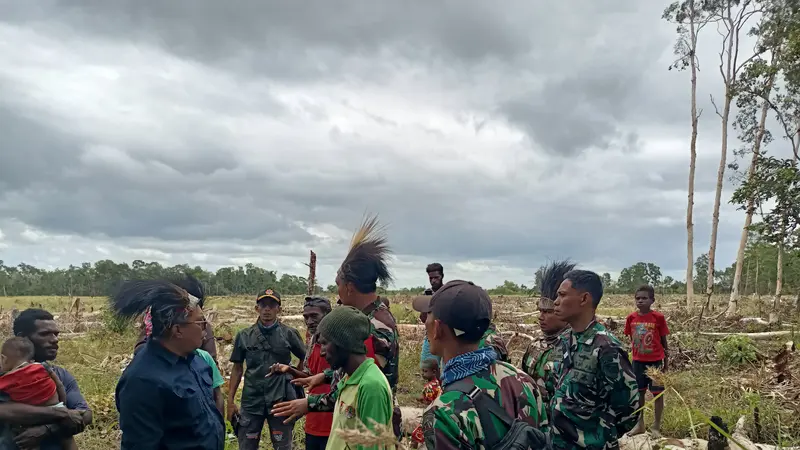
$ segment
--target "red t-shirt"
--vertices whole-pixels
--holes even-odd
[[[21,403],[36,406],[44,405],[56,394],[57,388],[55,383],[43,365],[39,363],[31,363],[21,368],[8,373],[0,377],[0,390],[8,395],[13,402]]]
[[[633,311],[626,319],[624,334],[632,337],[632,356],[634,361],[647,362],[652,362],[664,360],[665,352],[661,342],[661,338],[669,334],[669,330],[664,315],[657,311],[652,311],[642,315],[637,311]]]
[[[333,416],[333,412],[311,412],[306,415],[305,428],[305,433],[315,436],[329,436],[331,431],[332,422]],[[330,367],[325,358],[321,357],[321,344],[315,343],[308,358],[307,368],[311,375],[321,373]],[[328,394],[331,390],[331,384],[323,384],[310,389],[309,394]]]

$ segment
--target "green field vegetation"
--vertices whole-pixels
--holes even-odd
[[[800,375],[785,387],[776,386],[771,358],[791,336],[754,341],[755,354],[740,350],[737,346],[727,351],[723,360],[717,347],[719,339],[695,334],[697,314],[677,308],[680,297],[667,295],[656,305],[667,314],[674,335],[670,340],[674,369],[664,374],[668,387],[667,402],[662,432],[665,436],[690,437],[693,423],[698,437],[705,438],[704,416],[719,415],[731,427],[741,415],[747,416],[750,436],[764,443],[797,443],[800,438]],[[81,449],[112,449],[119,436],[114,396],[116,382],[129,359],[137,334],[133,324],[119,324],[104,312],[105,299],[101,297],[81,297],[75,314],[76,301],[67,297],[0,297],[0,306],[3,312],[0,330],[6,336],[10,331],[10,310],[41,306],[56,314],[64,332],[57,363],[64,366],[75,375],[85,396],[94,409],[94,424],[77,438]],[[244,296],[210,298],[206,307],[215,325],[223,374],[227,376],[229,369],[224,362],[229,352],[229,340],[236,332],[254,320],[252,298]],[[400,383],[398,393],[401,405],[414,407],[423,384],[419,375],[418,364],[423,330],[413,327],[401,327]],[[533,300],[517,296],[495,296],[494,300],[498,326],[503,330],[535,335],[535,327],[519,327],[536,322]],[[627,296],[612,295],[604,299],[597,315],[607,321],[610,316],[613,332],[628,344],[621,332],[625,317],[631,310],[632,300]],[[410,295],[391,296],[393,312],[400,324],[414,324],[418,321],[410,306]],[[298,317],[302,303],[301,296],[287,296],[284,302],[285,321],[304,332],[302,322]],[[736,322],[717,320],[703,320],[702,331],[765,331],[766,328],[741,327]],[[518,364],[527,342],[527,338],[516,336],[509,343],[514,364]],[[752,417],[756,408],[761,419],[757,436]],[[301,443],[302,421],[297,424],[296,442]],[[792,320],[786,312],[783,329]],[[722,305],[725,298],[714,298],[714,303]],[[758,306],[748,305],[750,312],[757,312]],[[652,412],[647,410],[647,421],[652,423]],[[270,448],[266,434],[262,447]],[[717,315],[718,307],[706,317]],[[795,356],[794,369],[797,374],[797,360]],[[227,448],[237,448],[232,441]],[[672,389],[680,393],[682,402]]]

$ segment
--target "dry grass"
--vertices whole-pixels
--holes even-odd
[[[692,425],[700,438],[707,432],[702,417],[719,415],[731,426],[741,414],[752,418],[754,409],[758,408],[760,419],[759,442],[776,443],[780,438],[785,446],[798,436],[800,428],[800,415],[795,401],[788,397],[791,390],[775,385],[769,359],[750,366],[728,367],[717,364],[713,339],[689,334],[671,337],[674,368],[660,375],[668,387],[680,392],[686,403],[685,407],[668,389],[662,433],[667,436],[686,437],[692,435]],[[57,315],[66,335],[62,342],[57,362],[74,374],[94,411],[95,423],[77,438],[80,449],[103,450],[115,447],[119,436],[113,395],[117,379],[128,359],[136,337],[134,330],[129,329],[120,334],[104,328],[104,298],[82,298],[76,315],[73,301],[66,297],[0,297],[0,333],[10,332],[9,311],[13,308],[44,307]],[[396,296],[391,299],[391,308],[401,326],[400,382],[397,395],[402,406],[420,407],[416,400],[423,385],[418,366],[423,329],[417,325],[417,316],[410,308],[411,296]],[[536,334],[535,302],[521,297],[495,297],[496,321],[508,337],[517,334],[509,345],[514,363],[518,364],[529,337]],[[251,297],[237,296],[210,299],[207,313],[215,325],[221,362],[230,353],[230,341],[237,331],[255,320]],[[679,309],[680,295],[660,298],[656,308],[665,312],[673,332],[695,330],[697,313]],[[597,315],[616,326],[615,334],[621,338],[624,318],[633,308],[632,297],[611,295],[603,300]],[[293,316],[286,322],[304,332],[301,318],[302,297],[287,297],[284,302],[284,316]],[[704,331],[751,331],[752,325],[742,326],[735,321],[705,320],[702,326]],[[758,342],[759,352],[772,356],[784,343],[780,340]],[[764,307],[749,301],[746,305],[745,315],[756,315]],[[302,420],[296,425],[295,442],[302,449]],[[653,423],[649,405],[646,409],[646,423]],[[355,439],[367,439],[363,431],[350,436]],[[716,308],[705,317],[717,316],[722,309]],[[720,295],[713,303],[722,305],[726,299]],[[261,447],[270,448],[266,433]],[[230,368],[223,364],[223,371],[226,375]],[[237,448],[232,440],[227,448]],[[799,375],[791,382],[800,384]],[[749,435],[756,437],[754,428]]]

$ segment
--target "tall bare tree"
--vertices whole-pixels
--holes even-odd
[[[771,139],[771,135],[766,126],[770,105],[770,98],[778,71],[778,65],[780,60],[781,48],[779,43],[770,49],[771,56],[769,62],[759,61],[752,64],[743,77],[740,89],[740,95],[737,102],[739,113],[735,125],[740,131],[740,138],[747,146],[751,146],[752,153],[745,180],[752,180],[762,152],[762,145],[766,145]],[[745,251],[755,208],[755,198],[751,197],[747,201],[745,208],[745,218],[741,234],[735,267],[733,284],[726,312],[726,317],[734,317],[737,313],[740,294],[740,284]],[[759,116],[756,123],[756,109]]]
[[[775,111],[784,129],[784,136],[791,141],[794,150],[795,140],[791,135],[795,132],[787,121],[791,122],[792,110],[797,108],[792,106],[793,92],[788,94],[777,92],[774,99],[772,95],[776,79],[785,74],[783,84],[792,92],[792,61],[798,59],[794,56],[792,37],[797,35],[800,15],[800,0],[764,0],[762,4],[762,17],[758,26],[754,31],[762,48],[767,50],[765,54],[769,58],[757,58],[745,71],[738,85],[739,96],[737,102],[740,111],[735,125],[740,129],[740,137],[743,141],[752,145],[752,158],[747,174],[747,183],[752,181],[761,153],[761,145],[772,139],[766,127],[767,116],[770,109]],[[745,209],[746,214],[736,262],[733,286],[725,316],[731,317],[737,313],[739,296],[739,290],[744,254],[755,208],[755,199],[752,195],[747,201]],[[779,298],[782,285],[782,249],[779,243],[778,265],[775,296]],[[753,131],[756,101],[760,102],[761,110],[757,128]],[[787,52],[790,58],[782,58]]]
[[[711,100],[721,121],[721,146],[720,159],[717,175],[717,181],[712,219],[712,226],[708,256],[709,260],[709,268],[706,283],[706,299],[703,309],[708,308],[713,293],[717,237],[718,233],[720,203],[727,161],[728,145],[728,129],[730,121],[731,106],[736,95],[736,85],[738,77],[743,68],[764,52],[757,49],[748,58],[740,59],[740,40],[742,36],[742,31],[753,17],[761,12],[759,4],[752,0],[710,0],[704,5],[710,17],[717,25],[718,32],[722,37],[722,48],[719,54],[719,70],[724,86],[724,97],[721,111],[714,101],[712,95]]]
[[[690,69],[691,79],[690,122],[691,120],[690,155],[687,200],[686,226],[687,234],[687,246],[686,285],[687,307],[691,307],[694,302],[694,289],[693,278],[694,259],[693,248],[694,240],[693,217],[695,173],[696,165],[696,147],[698,132],[698,121],[702,111],[697,108],[696,96],[697,90],[697,73],[699,69],[699,62],[697,56],[697,51],[698,34],[707,23],[705,11],[697,7],[695,0],[685,0],[681,2],[674,2],[664,10],[662,18],[677,25],[677,30],[678,37],[674,48],[674,52],[678,58],[669,68],[681,70]]]

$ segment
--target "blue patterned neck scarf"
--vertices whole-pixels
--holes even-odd
[[[486,347],[460,355],[448,361],[445,365],[441,379],[443,387],[459,380],[475,374],[486,369],[497,360],[497,353],[490,347]]]

